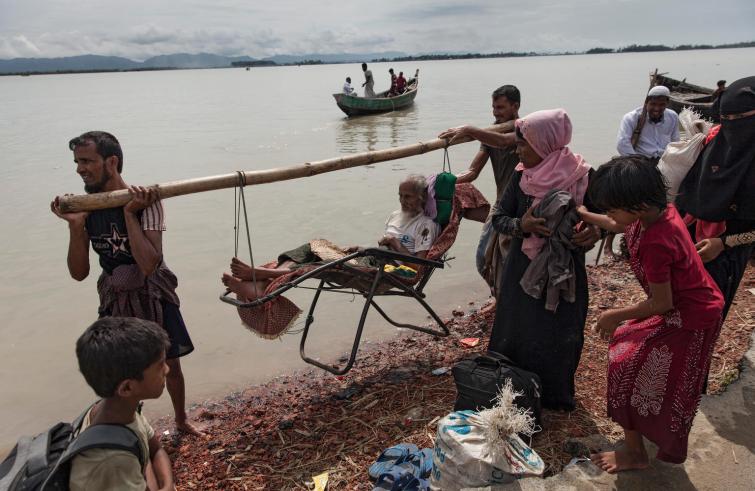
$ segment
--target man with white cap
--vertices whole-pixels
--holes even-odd
[[[644,105],[624,115],[619,128],[617,140],[617,149],[620,155],[640,154],[650,158],[656,165],[670,142],[679,141],[679,130],[678,115],[667,107],[671,93],[667,87],[659,85],[651,88],[648,93]],[[608,256],[613,256],[613,248],[614,234],[608,234],[603,252]],[[644,122],[640,119],[644,117]]]
[[[620,126],[617,140],[617,149],[620,155],[640,154],[656,160],[662,155],[666,147],[671,141],[679,141],[678,115],[667,107],[669,100],[670,92],[667,87],[661,85],[651,88],[647,95],[644,107],[639,107],[623,116]],[[633,135],[637,130],[639,126],[639,136],[633,146]],[[640,121],[644,113],[646,120]]]

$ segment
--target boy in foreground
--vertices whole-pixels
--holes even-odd
[[[72,491],[95,490],[103,491],[114,490],[175,490],[170,459],[148,421],[141,413],[141,400],[159,398],[165,387],[167,373],[166,350],[170,344],[166,331],[153,322],[129,317],[104,317],[90,326],[77,341],[76,352],[80,370],[87,382],[102,399],[93,405],[84,418],[81,430],[91,425],[106,424],[125,425],[139,437],[143,454],[150,457],[143,469],[136,456],[125,450],[93,449],[83,452],[72,460],[69,484]]]

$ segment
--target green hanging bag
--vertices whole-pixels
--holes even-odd
[[[449,223],[452,211],[454,194],[457,177],[452,173],[447,148],[444,154],[443,172],[437,174],[434,186],[437,214],[435,220],[441,227],[445,227]]]

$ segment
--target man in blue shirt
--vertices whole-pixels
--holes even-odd
[[[632,136],[639,124],[643,111],[642,106],[624,115],[620,125],[617,141],[617,149],[620,155],[640,154],[653,159],[659,159],[670,142],[679,140],[678,115],[673,111],[667,108],[670,92],[666,86],[655,86],[648,93],[645,103],[646,115],[640,131],[639,138],[635,146],[632,145]]]

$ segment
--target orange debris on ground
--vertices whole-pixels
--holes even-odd
[[[437,340],[420,333],[409,333],[361,350],[354,369],[344,377],[334,377],[320,370],[289,374],[215,402],[207,402],[194,410],[194,417],[204,420],[212,437],[206,440],[176,434],[162,438],[172,460],[178,489],[284,490],[310,488],[313,475],[329,472],[329,490],[371,490],[367,469],[383,449],[400,442],[411,442],[421,447],[432,447],[438,420],[452,410],[456,394],[451,372],[437,368],[449,367],[468,354],[485,348],[495,312],[489,304],[448,320],[452,335]],[[595,438],[614,442],[622,435],[619,427],[606,418],[605,406],[607,345],[590,330],[599,312],[608,308],[640,300],[644,295],[625,262],[616,261],[589,269],[590,303],[583,354],[577,374],[577,409],[570,413],[544,410],[543,431],[535,435],[531,444],[546,462],[548,476],[559,471],[574,455],[588,451]],[[748,290],[755,286],[755,268],[749,266],[718,341],[710,373],[709,393],[719,393],[738,376],[740,361],[749,346],[750,335],[755,325],[755,295]],[[475,349],[465,348],[459,341],[474,336],[483,340]],[[156,429],[170,428],[168,418],[157,422]]]

